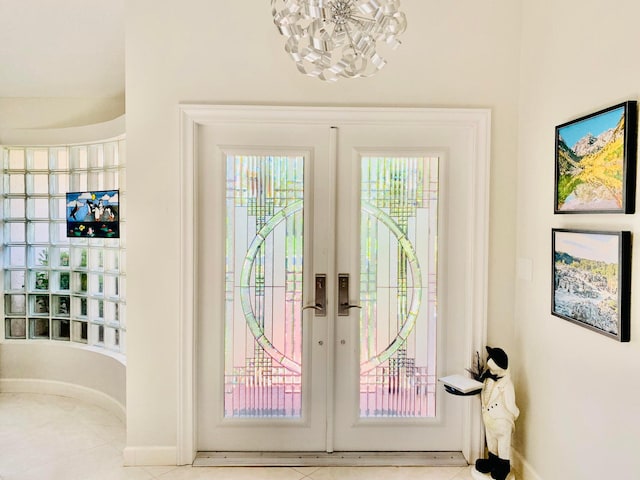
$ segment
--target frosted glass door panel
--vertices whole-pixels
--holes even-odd
[[[436,359],[436,269],[438,210],[438,158],[388,157],[363,157],[362,161],[361,180],[361,249],[360,296],[362,308],[360,319],[360,417],[435,417]]]
[[[224,417],[252,418],[273,417],[298,418],[302,415],[302,293],[304,162],[302,157],[256,156],[228,155],[226,159],[226,228],[225,374]]]

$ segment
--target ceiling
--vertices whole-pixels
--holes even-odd
[[[73,97],[77,98],[94,97],[113,97],[123,95],[125,87],[124,58],[124,0],[0,0],[0,97]]]

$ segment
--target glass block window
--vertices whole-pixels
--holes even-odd
[[[12,340],[47,340],[79,343],[123,353],[126,349],[126,219],[125,140],[121,138],[103,142],[68,146],[42,147],[2,147],[3,176],[2,189],[2,226],[4,301],[4,338]],[[88,238],[66,238],[66,193],[71,191],[108,190],[119,190],[120,239]]]

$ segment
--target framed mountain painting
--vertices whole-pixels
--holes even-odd
[[[555,213],[635,213],[636,154],[637,138],[637,101],[628,101],[563,124],[555,128]]]
[[[612,232],[563,229],[552,229],[552,315],[559,317],[624,343],[629,341],[630,331],[631,270],[631,233],[627,231]]]

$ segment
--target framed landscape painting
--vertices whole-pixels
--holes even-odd
[[[627,231],[617,232],[587,231],[563,229],[552,229],[552,314],[622,342],[629,341],[630,317],[631,233]]]
[[[557,126],[555,130],[555,213],[635,213],[636,154],[637,136],[637,101],[628,101]]]

